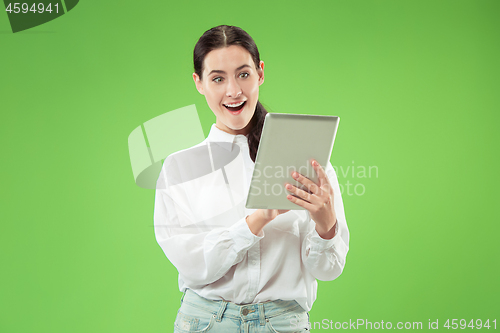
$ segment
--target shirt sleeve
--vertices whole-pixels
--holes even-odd
[[[325,281],[334,280],[341,274],[344,268],[349,244],[349,236],[341,194],[340,188],[336,173],[329,161],[325,171],[334,190],[334,207],[337,219],[335,236],[331,239],[325,239],[321,238],[315,229],[315,223],[311,218],[309,226],[309,231],[305,237],[302,246],[302,259],[306,268],[316,279]]]
[[[154,222],[156,240],[167,257],[177,269],[183,280],[191,286],[200,286],[212,283],[223,277],[232,266],[242,261],[246,252],[264,236],[255,236],[250,230],[244,217],[236,219],[228,226],[217,226],[193,220],[192,213],[189,208],[188,198],[190,194],[178,190],[172,191],[169,184],[167,169],[164,165],[160,174],[155,195]]]

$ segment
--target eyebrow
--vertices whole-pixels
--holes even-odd
[[[207,75],[212,75],[210,74],[215,73],[226,74],[226,72],[221,70],[213,70]],[[251,66],[247,64],[245,64],[241,66],[236,69],[236,71],[238,71],[242,69],[247,67],[251,68]]]

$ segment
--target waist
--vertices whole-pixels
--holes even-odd
[[[300,309],[302,310],[299,304],[294,300],[284,301],[286,300],[277,300],[264,302],[260,303],[239,305],[232,302],[221,300],[211,300],[200,296],[188,288],[183,297],[182,301],[203,310],[217,315],[223,307],[224,316],[239,318],[246,320],[254,320],[259,319],[259,317],[271,318],[293,310]]]

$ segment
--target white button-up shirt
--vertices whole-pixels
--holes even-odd
[[[328,240],[320,237],[315,229],[315,224],[306,210],[292,210],[278,216],[263,228],[262,234],[254,235],[248,227],[245,218],[256,210],[244,208],[255,163],[250,158],[247,137],[243,135],[232,135],[219,129],[213,124],[209,135],[201,144],[169,155],[165,160],[157,184],[154,215],[155,234],[158,243],[168,258],[179,272],[179,287],[182,292],[188,288],[208,299],[231,301],[238,304],[247,304],[279,299],[286,300],[295,300],[308,312],[311,308],[317,293],[317,280],[333,280],[342,273],[348,251],[349,235],[338,180],[331,163],[327,165],[325,171],[334,190],[334,206],[337,217],[337,232],[334,238]]]

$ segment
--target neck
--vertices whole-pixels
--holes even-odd
[[[216,124],[215,125],[219,130],[223,131],[232,135],[244,135],[246,136],[250,131],[251,127],[251,123],[250,121],[248,125],[243,128],[238,130],[234,130],[229,128],[223,129],[225,128],[222,128]]]

